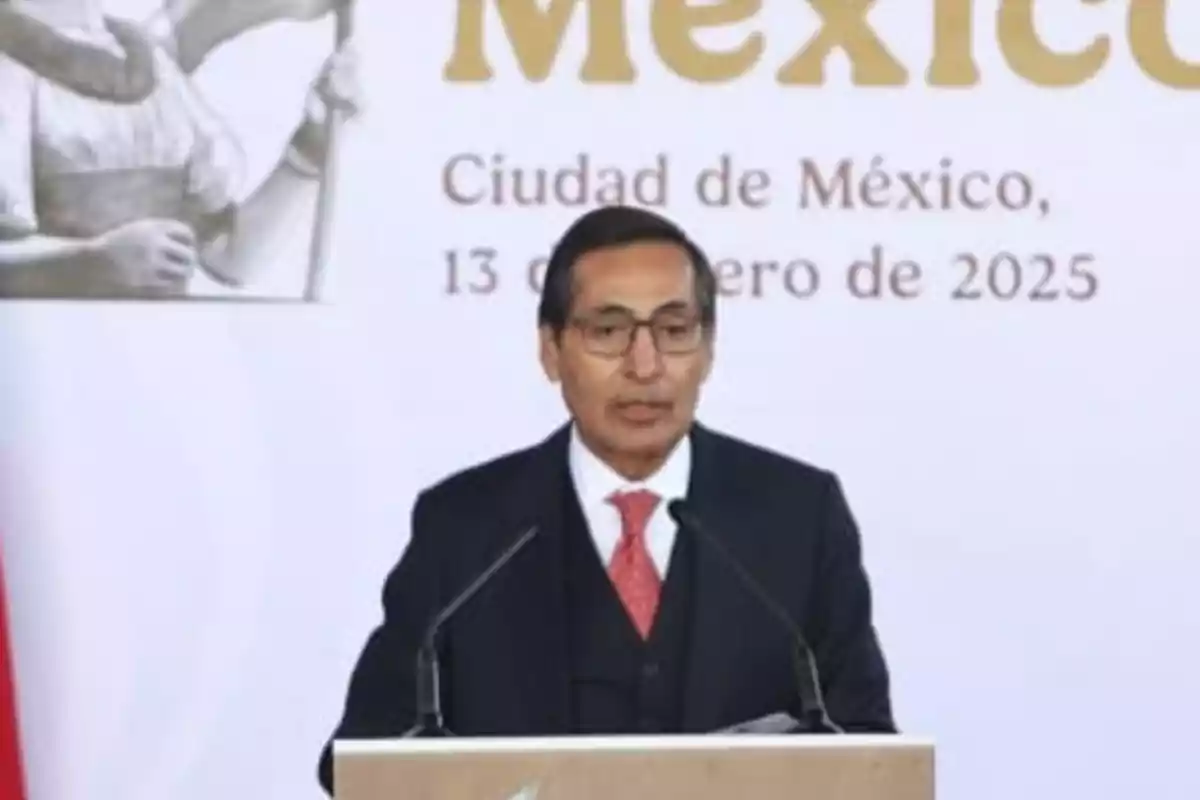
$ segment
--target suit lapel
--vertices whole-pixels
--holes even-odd
[[[567,428],[563,426],[537,448],[524,474],[520,475],[508,499],[508,512],[505,517],[512,520],[511,530],[537,525],[539,529],[522,572],[512,584],[513,590],[505,593],[500,616],[510,624],[511,652],[506,656],[513,670],[511,687],[519,693],[521,707],[527,715],[530,733],[568,733],[570,728],[569,675],[563,543],[563,492],[567,457]],[[496,691],[507,691],[509,687],[498,686]]]
[[[738,621],[747,619],[746,594],[733,570],[706,542],[687,531],[679,531],[678,536],[691,536],[695,568],[692,591],[692,616],[684,686],[683,727],[684,732],[708,732],[727,723],[724,714],[727,697],[726,688],[733,684],[730,673],[736,665]],[[737,538],[751,533],[743,530],[745,521],[737,518],[739,506],[733,476],[721,470],[719,443],[711,433],[697,424],[692,432],[693,464],[687,502],[712,536],[719,537],[731,552],[738,554]]]

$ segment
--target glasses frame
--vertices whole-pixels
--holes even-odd
[[[659,336],[661,332],[658,327],[667,324],[663,319],[649,318],[639,318],[632,314],[626,314],[621,324],[629,326],[628,337],[622,348],[615,350],[598,349],[589,340],[585,332],[588,326],[597,324],[597,317],[604,317],[603,313],[592,316],[572,317],[569,324],[579,332],[584,349],[590,354],[605,358],[618,359],[627,357],[637,339],[638,334],[642,328],[647,329],[657,352],[662,355],[689,355],[695,353],[705,344],[705,324],[698,314],[688,314],[687,324],[694,325],[699,334],[694,343],[683,349],[676,348],[664,349]]]

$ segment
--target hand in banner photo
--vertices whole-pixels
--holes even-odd
[[[239,293],[252,291],[256,274],[315,212],[331,145],[324,120],[334,108],[339,119],[356,114],[360,104],[355,55],[344,42],[322,68],[293,136],[275,166],[261,183],[244,193],[240,178],[245,168],[241,145],[224,120],[211,110],[175,54],[185,42],[207,42],[210,47],[272,19],[305,19],[341,5],[333,0],[255,0],[235,4],[225,0],[177,0],[150,24],[128,22],[98,13],[96,0],[9,0],[3,7],[6,34],[0,38],[0,97],[6,112],[0,131],[0,297],[113,298],[183,298],[192,294],[192,279],[199,271]],[[191,47],[192,69],[208,53]]]

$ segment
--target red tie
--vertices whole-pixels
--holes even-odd
[[[622,534],[609,565],[609,575],[630,617],[643,639],[648,638],[658,606],[661,584],[660,578],[646,546],[645,535],[648,522],[660,499],[656,494],[645,490],[615,493],[607,499],[617,508],[622,520]]]

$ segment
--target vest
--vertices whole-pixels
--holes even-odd
[[[681,730],[694,565],[692,538],[682,535],[676,538],[650,639],[643,641],[627,614],[594,545],[575,492],[568,479],[564,490],[563,542],[567,611],[572,731],[581,734],[677,733]]]

